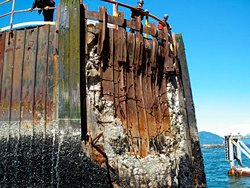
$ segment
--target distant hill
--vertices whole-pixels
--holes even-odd
[[[224,138],[220,136],[210,132],[202,131],[200,133],[199,131],[200,144],[203,145],[216,145],[223,144],[224,140]]]

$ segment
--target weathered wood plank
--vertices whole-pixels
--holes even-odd
[[[84,55],[88,55],[88,36],[89,34],[88,29],[88,25],[86,20],[85,18],[84,25],[84,29],[81,29],[84,31],[85,35],[86,36],[84,36],[86,40],[84,41],[85,45],[84,47],[85,49]],[[84,6],[84,12],[87,11],[87,6]],[[94,37],[93,33],[92,36]]]
[[[118,30],[113,30],[114,34],[114,71],[113,75],[114,81],[114,97],[115,115],[116,117],[120,117],[120,111],[119,96],[119,73],[120,69],[118,59],[119,61],[120,55],[120,42]]]
[[[55,92],[58,92],[54,90],[57,88],[57,78],[56,80],[57,75],[58,65],[57,56],[58,56],[56,47],[58,46],[56,44],[58,43],[56,35],[58,36],[58,35],[55,31],[55,27],[51,26],[49,28],[49,33],[48,50],[48,54],[47,73],[47,77],[46,88],[47,86],[46,93],[46,103],[45,114],[46,124],[50,122],[55,119],[57,118],[55,117],[56,111],[56,102],[54,97],[57,96]]]
[[[4,59],[5,43],[5,37],[6,39],[5,34],[7,33],[3,32],[5,33],[0,33],[0,107],[1,105],[1,99],[2,91],[1,93],[2,89],[2,81],[3,75],[4,63]],[[2,117],[2,111],[0,108],[0,120]]]
[[[56,120],[60,119],[58,118],[59,106],[59,94],[58,96],[59,86],[58,82],[59,74],[59,42],[59,22],[58,20],[54,30],[53,28],[51,31],[53,34],[55,30],[54,40],[53,43],[49,44],[49,50],[48,71],[48,75],[49,79],[47,83],[48,84],[48,88],[47,90],[48,94],[47,101],[51,100],[50,98],[49,100],[50,93],[54,92],[53,93],[53,104],[54,112],[52,118],[52,119]],[[46,137],[48,141],[48,142],[52,140],[51,150],[48,143],[44,142],[45,148],[46,148],[44,152],[45,154],[47,149],[50,150],[52,159],[51,164],[51,165],[50,174],[46,173],[47,169],[43,170],[45,171],[45,181],[44,179],[45,183],[47,178],[54,181],[49,181],[47,182],[51,182],[49,186],[56,186],[58,182],[56,180],[58,176],[56,170],[51,170],[51,169],[55,169],[58,164],[56,160],[54,160],[58,155],[57,149],[60,147],[59,144],[59,138],[57,137],[51,136],[51,133],[54,133],[55,130],[58,130],[57,124],[56,124],[52,121],[53,122],[49,123],[48,124],[49,118],[47,115],[46,132]],[[53,53],[51,49],[53,44],[54,51],[53,58],[53,68],[51,68],[50,62],[50,58],[51,54],[49,53]],[[61,8],[60,4],[57,9],[56,20],[60,19]],[[50,83],[51,79],[55,80],[54,81],[53,88],[53,92]],[[55,135],[59,135],[59,131],[55,131]],[[49,77],[54,73],[54,77]],[[50,112],[50,110],[47,110],[46,114]],[[47,105],[47,109],[49,106],[51,105]],[[48,161],[46,159],[46,157],[44,161]]]
[[[130,28],[136,31],[140,31],[141,27],[141,22],[138,20],[125,20],[126,26],[128,28]]]
[[[163,30],[164,32],[164,37],[166,40],[165,42],[164,40],[163,47],[164,45],[164,50],[163,54],[164,58],[164,62],[163,73],[167,73],[165,72],[170,71],[171,67],[169,59],[170,59],[169,56],[169,41],[168,36],[167,29],[165,26]]]
[[[99,10],[100,15],[99,16],[102,20],[99,24],[99,33],[97,53],[98,55],[102,55],[101,54],[103,50],[104,43],[106,35],[107,23],[107,11],[105,7],[100,7]]]
[[[72,142],[77,143],[81,143],[81,138],[78,131],[80,131],[81,127],[80,118],[81,118],[80,105],[80,41],[80,2],[75,0],[61,0],[60,20],[59,31],[59,77],[58,82],[59,86],[59,102],[59,112],[58,121],[60,133],[61,137],[59,146],[60,150],[56,155],[60,158],[58,168],[57,176],[60,177],[67,168],[68,167],[64,165],[68,162],[68,158],[72,153],[70,152],[71,148],[71,144],[66,140],[71,140]],[[69,187],[72,185],[70,183],[79,178],[80,174],[74,173],[69,173],[67,179],[62,178],[58,179],[57,185],[64,185],[65,187]],[[71,168],[78,168],[77,163],[71,163]],[[80,150],[80,145],[76,144],[74,147],[77,151]],[[78,134],[73,134],[76,132]]]
[[[34,99],[35,77],[35,71],[37,52],[38,27],[36,28],[31,28],[26,31],[25,44],[25,51],[23,67],[22,91],[21,104],[21,121],[20,136],[20,140],[24,139],[30,140],[24,144],[21,140],[22,145],[23,144],[22,148],[26,151],[33,152],[32,147],[32,141],[34,129],[33,123],[34,107]],[[24,176],[20,173],[19,175],[22,177],[23,181],[28,182],[32,181],[30,177],[32,177],[33,172],[32,168],[33,164],[30,160],[31,156],[25,156],[23,161],[20,164],[20,169],[24,170],[24,168],[29,172],[28,176]]]
[[[48,41],[49,25],[41,27],[38,28],[37,47],[36,61],[35,72],[35,77],[34,100],[34,114],[33,118],[34,118],[33,140],[32,144],[33,148],[33,155],[35,159],[36,157],[36,162],[39,166],[37,168],[33,169],[33,174],[32,178],[37,179],[36,183],[35,184],[39,187],[43,186],[42,184],[44,175],[43,162],[43,155],[40,154],[43,152],[43,147],[34,147],[34,143],[41,143],[45,137],[46,125],[45,109],[46,107],[46,96],[47,68],[47,63],[48,55],[47,57],[48,47]]]
[[[58,75],[59,98],[58,96],[59,102],[58,100],[59,105],[58,114],[58,118],[69,118],[70,116],[70,102],[69,89],[70,69],[69,48],[70,50],[69,31],[69,14],[68,10],[69,8],[69,4],[67,1],[62,4],[61,3],[60,16],[59,35],[59,56]]]
[[[27,153],[25,152],[33,153],[33,149],[32,145],[33,143],[34,129],[33,122],[34,108],[35,76],[35,72],[37,52],[37,45],[38,31],[38,27],[34,28],[26,29],[24,50],[23,65],[22,81],[21,86],[22,86],[21,91],[21,115],[20,119],[21,119],[19,139],[21,144],[18,146],[23,149],[17,151],[17,157],[21,156],[21,152]],[[23,156],[18,165],[19,172],[18,170],[17,176],[22,180],[21,184],[25,182],[25,184],[30,185],[33,180],[33,163],[35,162],[31,160],[33,155],[26,155],[28,156]],[[23,172],[29,172],[27,173],[21,173]]]
[[[175,34],[172,32],[171,31],[171,36],[173,41],[174,51],[174,56],[177,56],[177,43]]]
[[[80,119],[81,115],[80,106],[80,29],[79,31],[80,23],[80,5],[78,1],[78,3],[74,0],[70,0],[69,5],[70,3],[69,18],[69,23],[70,27],[69,32],[69,40],[70,44],[69,49],[64,49],[70,51],[69,61],[70,73],[69,80],[70,78],[69,86],[70,116],[71,119]],[[80,123],[79,126],[80,128]]]
[[[126,40],[127,36],[125,28],[119,27],[118,29],[119,33],[119,37],[121,41],[121,46],[120,50],[121,48],[121,53],[122,53],[121,55],[121,59],[118,61],[126,62],[127,60],[127,49]]]
[[[152,47],[150,59],[152,68],[152,71],[155,70],[156,68],[156,61],[158,53],[158,42],[156,38],[154,36],[152,39]],[[154,74],[153,73],[154,72],[152,72],[152,77],[156,75]]]
[[[15,47],[14,49],[16,32],[13,35],[9,33],[6,33],[5,47],[4,56],[3,74],[2,79],[1,98],[1,104],[0,108],[2,112],[1,113],[2,115],[1,120],[4,121],[9,121],[10,119],[10,112],[11,102],[12,84],[13,64],[14,59],[14,55]]]
[[[123,51],[122,46],[123,46],[122,42],[123,44],[122,30],[121,28],[117,28],[119,29],[115,31],[115,35],[116,33],[115,37],[117,38],[115,38],[116,42],[115,40],[116,45],[115,49],[116,49],[117,60],[118,62],[122,61],[122,56],[123,54],[122,49]]]
[[[114,16],[108,15],[107,19],[108,21],[107,20],[108,23],[120,26],[123,26],[124,22],[124,13],[122,12],[117,14],[119,15],[118,16]]]
[[[149,149],[148,140],[148,135],[147,120],[145,107],[144,98],[143,83],[143,79],[145,72],[145,65],[146,65],[142,58],[143,57],[144,49],[144,44],[143,37],[141,34],[137,32],[136,35],[136,46],[135,55],[138,56],[138,57],[134,63],[135,63],[135,67],[137,67],[135,81],[136,79],[136,90],[135,95],[136,93],[137,108],[138,118],[139,130],[141,146],[140,147],[141,156],[145,157],[147,154]]]
[[[120,34],[121,28],[120,30],[118,29],[119,30],[114,29],[114,37],[115,47],[114,45],[115,49],[115,60],[119,62],[120,61],[122,60],[122,41],[123,43],[122,38],[122,34]]]
[[[161,113],[161,128],[160,132],[163,133],[168,132],[170,127],[170,122],[168,109],[167,102],[167,92],[166,77],[168,71],[169,71],[168,67],[169,59],[168,53],[169,54],[168,42],[168,38],[167,34],[165,34],[166,43],[165,41],[164,45],[165,46],[161,48],[161,53],[163,57],[164,60],[161,63],[163,64],[159,67],[161,67],[159,77],[158,76],[160,86],[159,90],[160,98],[159,96],[160,101],[159,106]],[[167,33],[166,30],[166,28],[164,28],[164,33]]]
[[[127,78],[127,83],[126,81],[127,87],[127,109],[126,107],[127,119],[128,133],[131,139],[130,142],[130,152],[136,154],[136,155],[140,155],[140,151],[139,144],[140,146],[139,133],[138,118],[137,111],[135,93],[135,74],[136,72],[134,64],[135,52],[135,37],[133,33],[127,33],[127,43],[128,57]]]
[[[120,101],[123,114],[122,114],[123,116],[123,120],[122,118],[123,124],[125,129],[127,129],[128,125],[127,127],[127,121],[126,117],[127,115],[126,113],[127,109],[126,111],[127,105],[126,107],[127,94],[126,96],[127,91],[126,82],[127,82],[126,65],[127,64],[123,64],[122,66],[121,75],[121,82],[119,86],[120,90]]]
[[[55,96],[57,96],[57,91],[55,91],[57,87],[56,78],[58,76],[55,70],[59,69],[57,67],[58,60],[57,62],[57,52],[55,48],[57,48],[57,41],[53,41],[56,39],[55,35],[57,35],[56,31],[54,26],[49,26],[48,37],[47,69],[46,73],[47,77],[45,85],[46,87],[45,110],[45,126],[44,137],[45,141],[43,142],[43,146],[42,150],[43,154],[42,163],[43,161],[42,170],[42,174],[44,185],[45,186],[47,187],[52,186],[51,181],[53,178],[55,171],[51,171],[54,167],[55,166],[53,158],[55,154],[54,153],[53,147],[57,147],[55,143],[58,142],[55,140],[57,139],[52,137],[53,131],[55,131],[56,130],[55,125],[52,120],[56,120],[55,114],[56,110],[56,103],[54,99]],[[47,161],[52,158],[52,162],[47,165],[45,165]],[[48,152],[50,154],[48,157]],[[55,59],[54,56],[54,52],[55,54]],[[50,155],[51,158],[49,158]]]
[[[160,101],[160,107],[162,115],[162,123],[161,132],[163,133],[170,132],[170,118],[168,109],[167,92],[167,83],[166,83],[167,81],[166,74],[163,74],[161,83],[160,96],[161,94]]]
[[[147,26],[143,26],[143,33],[148,34],[149,34],[154,37],[156,36],[156,31],[154,30],[155,29]]]
[[[142,124],[143,123],[139,121],[141,120],[140,118],[141,116],[138,104],[138,101],[141,93],[140,88],[141,90],[139,83],[139,75],[138,75],[140,64],[140,58],[141,46],[141,42],[140,40],[142,36],[137,32],[136,31],[135,40],[134,60],[133,64],[134,70],[133,68],[134,74],[134,79],[135,87],[134,85],[135,91],[135,96],[136,106],[137,120],[139,139],[138,148],[139,146],[139,155],[143,154],[142,153],[142,138],[141,131],[143,131],[141,127]]]
[[[35,72],[36,61],[37,53],[37,45],[38,31],[38,27],[34,28],[31,28],[26,31],[25,46],[25,50],[24,61],[23,68],[24,66],[23,72],[22,89],[22,93],[21,114],[22,114],[21,119],[24,127],[32,124],[33,120],[34,106],[34,102]]]
[[[79,20],[80,16],[79,11],[80,4],[76,3],[72,0],[66,0],[61,3],[60,21],[61,20],[59,27],[59,73],[59,119],[72,118],[80,118],[80,86],[79,88],[80,80],[80,73],[79,69],[80,65],[80,41],[79,26],[80,22]]]
[[[35,185],[39,187],[43,186],[43,179],[45,175],[44,173],[43,156],[41,153],[43,152],[44,145],[41,144],[40,147],[35,147],[35,143],[39,143],[44,142],[44,138],[46,137],[46,119],[45,115],[46,101],[46,97],[47,71],[48,49],[49,26],[49,25],[38,27],[37,54],[36,61],[35,72],[34,105],[34,121],[33,140],[32,144],[33,148],[33,156],[36,160],[37,168],[33,169],[33,178],[36,179]]]
[[[99,12],[95,11],[86,10],[85,13],[85,17],[86,19],[90,19],[99,20],[100,19],[99,14]]]
[[[160,123],[161,126],[159,130],[161,134],[169,130],[169,118],[167,105],[166,84],[166,78],[168,57],[169,56],[165,55],[166,49],[166,43],[164,46],[160,46],[160,51],[159,49],[160,54],[160,58],[158,62],[158,73],[157,77],[158,93],[157,92],[158,100],[158,106],[157,104],[158,111],[157,115],[158,114],[157,118]]]
[[[124,66],[124,64],[120,63],[117,65],[119,66],[118,69],[117,75],[118,83],[117,81],[118,86],[117,87],[118,93],[116,99],[116,103],[119,103],[115,106],[117,106],[117,110],[116,111],[117,115],[121,120],[124,128],[127,129],[126,112],[126,72]],[[116,67],[117,69],[117,66],[115,66]]]
[[[143,86],[145,86],[144,89],[144,93],[146,94],[145,99],[145,104],[147,117],[148,127],[147,125],[148,131],[149,140],[155,136],[156,136],[157,131],[156,130],[156,125],[153,108],[154,102],[154,100],[152,84],[154,80],[154,76],[156,76],[153,74],[155,59],[156,61],[156,56],[152,57],[153,54],[156,54],[156,49],[158,42],[154,37],[152,40],[146,40],[145,45],[146,50],[145,53],[146,73],[145,71],[146,77],[145,75]]]
[[[145,62],[146,66],[145,75],[143,78],[143,89],[146,112],[148,128],[148,133],[150,138],[154,136],[156,136],[156,126],[154,114],[153,109],[153,98],[154,98],[152,86],[153,78],[154,76],[152,72],[153,70],[152,63],[153,65],[152,59],[154,58],[155,60],[156,56],[152,57],[152,54],[156,54],[153,52],[155,51],[155,47],[153,44],[153,40],[145,40],[145,49],[146,47],[145,54]],[[149,49],[147,50],[146,46],[147,47],[148,45]]]
[[[11,165],[13,160],[15,160],[16,150],[16,144],[12,142],[13,143],[10,142],[15,134],[18,134],[18,125],[15,126],[10,120],[11,120],[11,99],[12,95],[13,77],[13,66],[15,54],[15,49],[16,31],[12,32],[14,33],[7,33],[6,36],[5,44],[4,63],[3,77],[2,84],[2,95],[1,102],[2,106],[0,106],[0,107],[3,111],[3,117],[0,122],[4,121],[0,128],[3,128],[6,133],[3,133],[4,137],[8,139],[4,142],[7,144],[5,152],[5,158],[2,162],[3,168],[4,166],[5,176],[4,181],[6,182],[5,186],[9,186],[13,183],[13,179],[12,178],[11,173],[15,173],[15,169]],[[6,134],[7,137],[5,137]]]
[[[109,61],[103,65],[102,69],[103,69],[102,85],[104,98],[107,100],[112,101],[114,100],[114,82],[113,78],[114,56],[114,42],[113,29],[109,29]]]
[[[118,78],[118,109],[119,111],[117,112],[118,116],[121,120],[125,129],[127,129],[126,112],[126,76],[125,63],[121,62],[119,62],[118,67],[119,65]]]
[[[87,62],[87,55],[85,55],[87,51],[87,39],[88,31],[87,22],[85,18],[85,12],[87,8],[87,6],[85,10],[85,6],[82,4],[80,4],[80,90],[81,110],[81,139],[85,141],[85,142],[89,139],[88,134],[88,127],[87,120],[88,122],[87,115],[87,99],[86,80],[86,66],[85,66]]]
[[[121,47],[119,48],[121,51],[121,56],[120,54],[119,58],[122,58],[118,60],[119,64],[119,80],[118,84],[119,94],[119,100],[120,112],[119,112],[124,128],[127,129],[126,109],[126,91],[127,93],[126,86],[126,69],[127,51],[127,43],[126,39],[127,37],[126,32],[124,28],[119,27],[118,30],[118,34],[120,42]]]
[[[157,56],[155,69],[155,73],[154,88],[154,108],[155,116],[156,126],[157,134],[159,134],[161,133],[162,119],[162,113],[160,107],[160,99],[161,95],[160,94],[161,84],[163,69],[163,58],[161,54],[162,54],[163,47],[160,45],[159,45],[157,50]]]
[[[165,34],[166,41],[164,45],[165,50],[164,55],[165,53],[165,60],[164,65],[165,63],[164,67],[165,65],[164,69],[164,73],[169,72],[173,72],[175,70],[174,67],[174,61],[173,56],[174,58],[174,52],[171,51],[170,46],[171,44],[172,46],[171,41],[171,36],[170,36],[167,34]],[[167,28],[163,28],[165,29],[165,33],[167,33]]]
[[[20,121],[21,117],[20,111],[21,105],[21,101],[22,81],[22,76],[24,54],[25,40],[26,32],[26,28],[25,30],[21,30],[17,32],[16,33],[17,37],[16,35],[15,54],[14,64],[13,77],[12,97],[11,106],[11,121]]]
[[[48,47],[49,25],[48,27],[48,24],[47,26],[39,27],[38,33],[39,33],[38,37],[38,41],[37,48],[39,49],[37,55],[37,60],[35,72],[36,77],[35,80],[35,92],[34,113],[34,121],[35,125],[36,125],[40,124],[39,126],[45,126],[45,111],[46,102],[45,100],[46,96],[47,68],[47,64],[48,54],[47,56],[48,48]],[[42,119],[43,125],[40,125]]]
[[[193,172],[198,181],[197,184],[201,184],[206,181],[205,179],[205,175],[203,172],[202,174],[200,170],[197,169],[204,169],[204,167],[202,157],[202,152],[200,147],[197,126],[195,115],[195,111],[193,98],[192,95],[190,79],[189,74],[185,51],[183,39],[181,34],[177,34],[176,39],[178,44],[177,48],[178,52],[178,57],[180,61],[180,69],[182,73],[180,78],[182,81],[183,87],[180,87],[180,84],[178,89],[179,89],[181,93],[183,90],[183,94],[185,97],[185,102],[183,106],[184,106],[182,110],[186,109],[188,124],[188,128],[186,135],[186,139],[191,141],[191,150],[192,155],[195,159],[193,161],[193,165],[195,168],[194,172]]]

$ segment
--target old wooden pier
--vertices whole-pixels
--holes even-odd
[[[126,19],[123,12],[119,12],[116,16],[109,15],[105,7],[100,7],[98,11],[92,11],[78,1],[72,0],[61,0],[57,10],[56,22],[38,26],[32,26],[9,30],[0,32],[0,187],[14,186],[43,187],[110,187],[114,186],[123,187],[129,186],[134,187],[153,187],[168,186],[172,187],[201,186],[206,186],[203,162],[198,138],[193,101],[183,41],[181,34],[174,35],[166,26],[163,30],[158,30],[155,22],[145,26],[139,18],[135,20]]]

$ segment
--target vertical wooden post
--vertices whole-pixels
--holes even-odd
[[[5,34],[7,33],[1,33],[0,36],[0,107],[1,105],[1,101],[2,81],[3,75],[4,63],[4,59],[5,43]],[[0,111],[0,119],[2,116],[2,108]]]
[[[87,119],[86,110],[87,112],[86,105],[86,82],[85,65],[86,61],[85,57],[86,46],[85,41],[86,43],[86,30],[85,32],[86,27],[85,12],[85,8],[83,4],[81,4],[80,7],[80,52],[81,50],[80,57],[80,86],[81,96],[80,94],[81,100],[81,128],[82,140],[87,140]]]
[[[61,0],[60,3],[59,38],[59,42],[58,83],[58,141],[57,166],[56,176],[57,178],[57,187],[73,187],[77,185],[82,187],[82,183],[81,179],[82,173],[76,173],[76,171],[69,171],[67,166],[64,164],[70,164],[72,169],[82,169],[82,159],[79,157],[82,151],[81,134],[83,134],[81,128],[81,102],[80,98],[81,94],[80,85],[80,58],[81,60],[80,54],[85,52],[80,52],[81,45],[80,36],[80,0]],[[67,173],[67,178],[63,178],[65,170]]]
[[[59,29],[59,102],[59,106],[58,119],[80,119],[80,57],[80,5],[80,1],[72,0],[61,0],[60,18]]]
[[[193,173],[195,181],[195,185],[199,185],[206,184],[206,177],[204,171],[204,165],[203,160],[202,153],[199,141],[197,126],[195,115],[195,111],[192,93],[191,88],[190,79],[188,69],[185,52],[184,44],[183,39],[181,34],[177,34],[176,37],[176,41],[178,45],[176,45],[178,53],[178,57],[180,61],[180,69],[181,71],[180,80],[182,80],[183,88],[179,89],[181,93],[182,91],[185,98],[185,104],[187,123],[187,130],[188,128],[186,137],[187,141],[186,140],[187,144],[189,139],[189,151],[191,148],[191,154],[190,159],[192,156],[193,162],[193,167],[194,171]]]
[[[104,43],[106,35],[107,23],[107,9],[104,7],[99,7],[99,11],[100,15],[99,16],[100,20],[103,20],[99,22],[99,34],[98,43],[97,54],[100,55],[101,55],[101,54],[103,50]]]

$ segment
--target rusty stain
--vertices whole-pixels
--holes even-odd
[[[8,34],[2,33],[0,35],[0,109],[1,107],[0,116],[1,120],[6,120],[10,118],[11,121],[21,121],[24,128],[28,128],[29,125],[34,123],[39,125],[42,118],[47,120],[45,123],[53,120],[52,116],[55,107],[53,94],[54,86],[50,94],[50,98],[46,98],[47,94],[46,87],[48,79],[50,82],[49,86],[55,85],[54,81],[54,69],[52,73],[46,70],[47,64],[48,61],[52,62],[52,67],[54,67],[54,58],[53,43],[55,34],[53,30],[52,35],[48,35],[49,29],[48,25],[36,28],[19,30],[14,32],[9,44],[5,50],[5,41],[8,41]],[[47,119],[45,117],[45,111],[49,114],[50,118]],[[48,50],[48,45],[53,50]],[[34,72],[37,71],[36,78]],[[50,58],[47,58],[49,52]],[[37,32],[40,28],[41,32]],[[45,102],[48,104],[46,108]],[[50,41],[47,37],[50,36]],[[40,37],[40,40],[36,40]],[[37,54],[37,48],[39,49]]]

